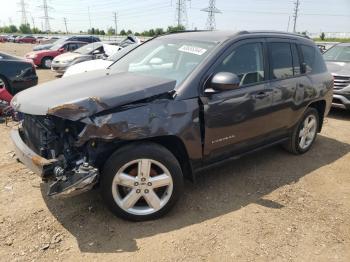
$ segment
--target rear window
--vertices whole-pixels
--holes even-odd
[[[306,66],[306,73],[319,73],[326,72],[327,70],[325,63],[321,54],[318,48],[310,46],[305,45],[301,45],[302,55],[303,53],[304,62]]]

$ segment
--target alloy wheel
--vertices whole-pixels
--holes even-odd
[[[112,184],[112,192],[114,200],[120,208],[129,213],[134,215],[138,215],[142,216],[151,214],[157,212],[169,202],[173,189],[173,179],[168,169],[164,165],[157,161],[150,159],[137,159],[126,164],[119,169],[114,178]]]
[[[299,132],[299,144],[300,148],[304,150],[311,146],[312,143],[316,135],[317,131],[317,121],[315,116],[314,115],[310,115],[306,117],[303,123]]]

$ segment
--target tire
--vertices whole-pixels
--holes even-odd
[[[50,69],[51,68],[51,64],[53,59],[50,57],[44,57],[41,62],[41,67],[46,69]]]
[[[179,163],[172,153],[162,146],[154,143],[134,143],[120,149],[113,153],[105,163],[101,177],[100,186],[102,197],[109,208],[115,215],[121,218],[132,221],[144,221],[158,218],[169,212],[182,194],[183,190],[183,175]],[[140,172],[142,168],[145,172]]]
[[[0,75],[0,89],[1,88],[5,87],[7,91],[12,95],[13,95],[13,91],[12,88],[9,83],[5,77]],[[3,87],[1,85],[2,85],[1,83],[5,84],[4,85]]]
[[[315,108],[311,108],[311,107],[306,110],[301,119],[294,129],[288,141],[283,145],[286,150],[291,153],[298,155],[305,153],[311,148],[317,136],[319,128],[319,114]],[[309,125],[307,129],[304,129],[304,127],[308,121]],[[314,125],[311,124],[310,120],[314,120]],[[304,136],[304,143],[301,142]],[[304,135],[300,134],[304,132]]]

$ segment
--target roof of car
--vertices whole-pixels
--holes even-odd
[[[162,36],[163,38],[178,39],[184,39],[202,41],[216,42],[220,42],[237,37],[238,36],[245,35],[267,37],[285,37],[287,36],[310,41],[308,37],[301,35],[292,33],[276,31],[186,31],[182,32],[169,34]]]

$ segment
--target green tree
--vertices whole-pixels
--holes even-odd
[[[20,32],[24,34],[28,34],[32,32],[30,27],[29,24],[21,24],[19,28]]]
[[[170,26],[167,28],[167,32],[169,33],[180,32],[180,31],[184,31],[186,30],[185,26],[181,25],[177,26]]]
[[[110,35],[115,35],[115,29],[111,27],[109,27],[107,31],[107,34]]]
[[[14,25],[10,25],[9,27],[10,33],[14,33],[18,31],[17,27]]]
[[[155,31],[155,35],[160,35],[164,34],[164,32],[163,28],[156,28]]]
[[[100,30],[99,34],[101,35],[105,35],[105,31],[104,30]]]
[[[126,35],[126,32],[123,28],[120,32],[120,35]]]
[[[325,39],[325,33],[323,31],[320,36],[320,38],[323,42]]]
[[[126,34],[128,35],[132,35],[133,34],[132,30],[129,29]]]

